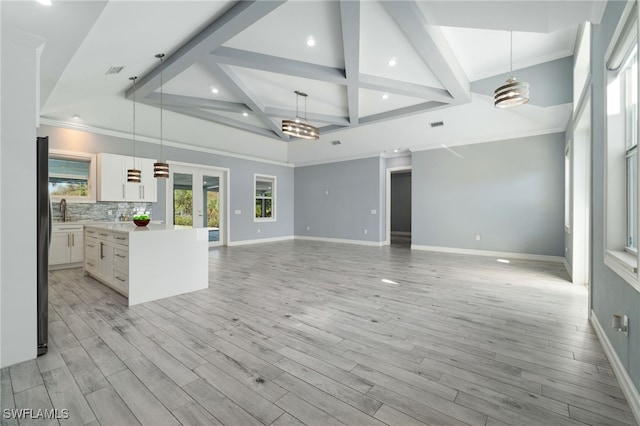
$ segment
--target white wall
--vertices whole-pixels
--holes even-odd
[[[0,135],[0,223],[1,236],[0,263],[1,304],[0,309],[0,368],[37,357],[36,294],[36,165],[35,146],[38,109],[38,86],[37,82],[39,61],[38,47],[42,45],[42,40],[25,34],[10,33],[3,27],[1,38],[2,73],[1,78],[1,105],[2,125]]]

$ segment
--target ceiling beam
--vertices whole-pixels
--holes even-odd
[[[341,0],[340,5],[344,59],[347,88],[347,98],[349,114],[349,118],[351,126],[357,126],[359,118],[359,63],[360,56],[359,52],[360,40],[360,2],[349,0]]]
[[[311,122],[334,124],[339,126],[346,127],[350,124],[348,117],[316,113],[308,113],[307,111],[306,116],[307,120]],[[296,117],[296,110],[271,107],[266,107],[264,111],[266,115],[277,117]]]
[[[242,50],[225,47],[218,48],[209,55],[209,60],[219,63],[237,66],[288,75],[334,83],[343,85],[347,83],[344,70],[310,63]]]
[[[240,113],[247,110],[248,108],[245,104],[233,102],[221,101],[196,97],[168,94],[164,93],[162,98],[163,105],[168,105],[180,107],[201,108],[222,111]],[[145,98],[147,104],[154,105],[160,105],[160,94],[156,92],[153,92]]]
[[[441,102],[430,101],[423,103],[385,112],[379,113],[360,118],[360,124],[368,124],[398,118],[405,116],[413,115],[429,111],[430,110],[437,109],[450,106],[450,104]]]
[[[414,0],[404,1],[382,1],[381,3],[387,12],[394,20],[419,55],[457,102],[471,101],[470,83],[451,48],[448,44],[440,29],[429,24]]]
[[[198,60],[226,42],[286,2],[285,0],[242,0],[237,2],[226,12],[183,45],[174,53],[164,58],[163,75],[165,81],[169,81],[190,67]],[[145,97],[160,87],[160,64],[139,79],[136,88],[139,98]],[[126,99],[132,95],[133,88],[129,88],[125,93]]]
[[[166,106],[165,109],[169,111],[219,124],[239,129],[245,131],[275,139],[282,140],[280,137],[273,132],[267,129],[230,118],[209,113],[198,109],[182,107]],[[146,104],[146,100],[141,102]]]
[[[289,136],[283,133],[281,124],[272,119],[273,118],[264,113],[264,106],[246,85],[231,69],[228,65],[215,63],[209,57],[205,62],[206,66],[227,89],[237,98],[243,101],[252,112],[261,120],[276,134],[283,140],[289,140]]]
[[[360,74],[360,87],[362,88],[412,97],[450,103],[455,101],[447,90],[420,85],[371,75]]]

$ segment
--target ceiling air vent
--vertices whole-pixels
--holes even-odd
[[[438,122],[433,122],[429,123],[432,128],[444,126],[444,122],[442,121],[436,121]]]
[[[109,68],[105,74],[106,75],[118,74],[119,73],[122,71],[124,67],[122,66],[113,66]]]
[[[333,145],[340,145],[341,143],[341,141],[339,140],[335,140],[330,143]]]

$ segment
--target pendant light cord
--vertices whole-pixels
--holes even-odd
[[[136,147],[136,84],[137,76],[131,77],[132,81],[133,79],[133,149],[134,167],[135,169]]]
[[[513,72],[513,31],[510,31],[510,74],[514,73]]]
[[[161,162],[164,162],[163,145],[163,60],[164,54],[160,54],[160,79],[161,83],[160,88],[160,136],[161,154],[160,158]]]

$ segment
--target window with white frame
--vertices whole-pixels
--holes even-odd
[[[56,200],[65,199],[70,202],[96,202],[95,189],[95,181],[96,177],[95,162],[95,155],[90,154],[50,150],[48,163],[49,169],[48,187],[51,199]]]
[[[607,120],[605,205],[605,263],[640,292],[640,277],[638,273],[639,202],[638,159],[638,43],[637,10],[634,2],[630,2],[610,47],[606,61],[607,75]]]
[[[275,221],[275,205],[276,183],[276,176],[255,175],[254,178],[255,216],[255,221]]]

